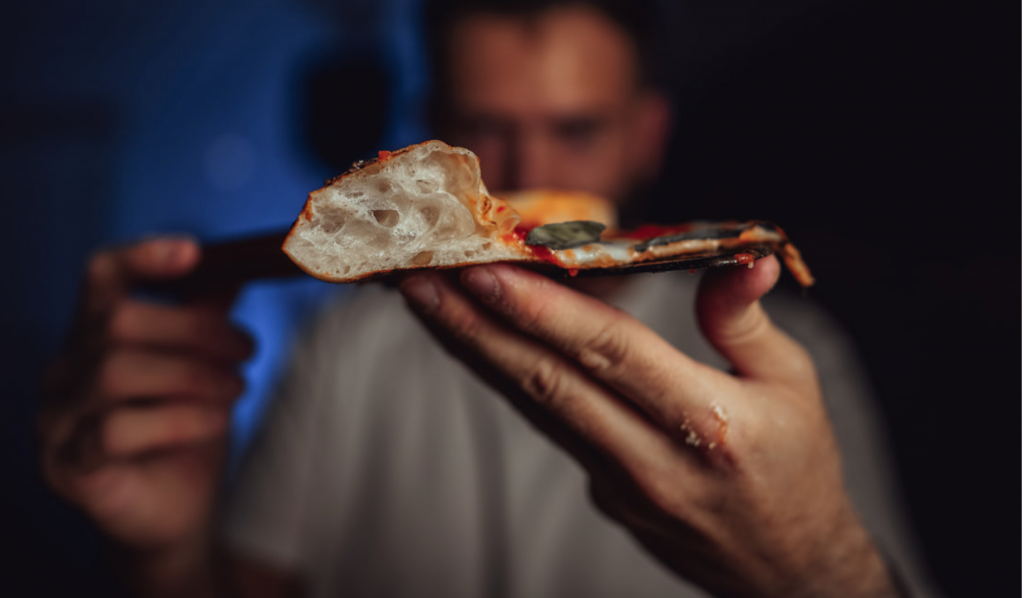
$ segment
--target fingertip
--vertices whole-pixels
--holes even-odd
[[[488,305],[509,307],[509,302],[514,304],[525,297],[535,297],[555,286],[549,278],[513,264],[498,263],[470,267],[461,272],[460,281],[463,288]]]
[[[780,276],[780,265],[774,254],[752,262],[751,267],[744,265],[710,270],[702,280],[698,300],[710,301],[720,305],[740,306],[750,304],[758,300],[773,288]]]
[[[759,301],[777,283],[781,268],[776,256],[769,256],[758,261],[753,268],[728,268],[704,279],[697,298],[697,319],[701,330],[711,344],[732,365],[736,375],[796,384],[802,389],[816,388],[814,369],[804,349],[775,326]]]
[[[460,275],[460,281],[463,287],[479,298],[485,300],[492,300],[496,298],[499,292],[498,282],[492,269],[487,266],[477,266],[468,268],[462,271]]]
[[[189,269],[198,263],[201,252],[200,245],[194,238],[186,236],[169,236],[152,241],[149,250],[152,265],[166,271],[180,271]]]
[[[493,277],[497,284],[497,292],[501,293],[504,289],[520,289],[527,285],[532,291],[552,283],[549,278],[529,269],[510,263],[498,263],[472,267],[466,271],[483,271]]]
[[[775,285],[779,278],[781,270],[779,262],[775,255],[773,254],[760,260],[756,260],[753,264],[754,268],[748,268],[748,275],[747,282],[751,291],[758,298],[768,293]]]
[[[423,273],[416,273],[406,277],[398,284],[398,290],[413,309],[425,313],[429,313],[435,310],[440,304],[440,296],[437,281],[428,271]]]

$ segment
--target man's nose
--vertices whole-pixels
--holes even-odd
[[[515,145],[512,173],[512,183],[516,189],[534,189],[554,186],[553,176],[557,171],[557,164],[553,163],[553,154],[542,136],[533,134],[522,135]]]

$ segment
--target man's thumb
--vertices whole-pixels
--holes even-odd
[[[791,338],[774,326],[758,301],[775,285],[780,273],[779,263],[775,255],[753,262],[753,268],[741,267],[716,269],[708,272],[702,280],[697,297],[697,318],[704,335],[716,350],[731,363],[738,375],[763,380],[803,385],[816,383],[813,365],[805,350]]]

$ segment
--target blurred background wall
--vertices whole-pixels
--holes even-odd
[[[869,1],[723,1],[670,3],[677,134],[656,196],[664,198],[660,218],[769,218],[782,224],[803,250],[820,283],[810,292],[849,327],[872,373],[913,523],[934,576],[950,596],[995,596],[1019,587],[1016,517],[1019,498],[1020,260],[1019,16],[984,8]],[[296,215],[307,193],[354,160],[421,140],[427,135],[416,110],[427,81],[420,53],[415,0],[156,2],[43,0],[0,8],[0,159],[3,175],[3,359],[0,363],[0,575],[24,596],[107,595],[98,565],[101,544],[86,524],[46,491],[38,476],[33,420],[39,371],[60,345],[84,260],[93,248],[159,231],[181,231],[212,239],[283,227]],[[256,334],[260,351],[247,369],[249,388],[236,415],[237,446],[243,447],[302,319],[343,290],[309,280],[251,285],[242,295],[235,316]]]

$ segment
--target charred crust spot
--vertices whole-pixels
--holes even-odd
[[[325,181],[325,186],[330,186],[347,176],[358,172],[370,165],[378,162],[380,159],[375,158],[373,159],[357,160],[343,173],[337,176],[330,178]]]
[[[346,172],[345,174],[349,174],[357,172],[361,170],[371,164],[380,161],[377,159],[367,159],[365,160],[358,160],[354,162]]]

